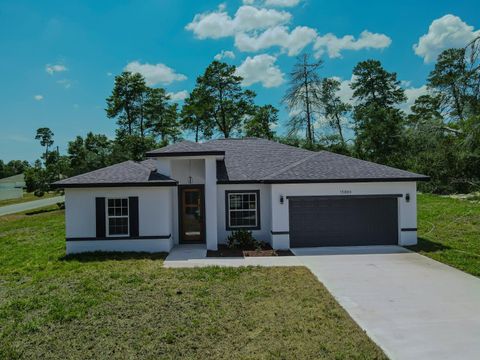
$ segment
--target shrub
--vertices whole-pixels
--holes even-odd
[[[253,236],[251,231],[243,230],[234,230],[227,238],[227,244],[229,248],[250,249],[256,249],[261,247],[261,242],[257,241]]]

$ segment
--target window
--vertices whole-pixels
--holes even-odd
[[[260,229],[259,190],[252,191],[226,191],[226,212],[227,230],[239,228],[248,229]]]
[[[108,236],[129,236],[129,209],[128,198],[116,198],[114,199],[107,199],[107,222]]]

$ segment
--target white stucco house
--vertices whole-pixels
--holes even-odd
[[[393,244],[410,245],[417,243],[416,181],[429,180],[426,176],[325,151],[314,152],[262,139],[247,138],[215,140],[203,143],[185,141],[146,153],[147,160],[140,162],[128,161],[56,182],[56,187],[65,189],[66,221],[66,250],[68,254],[89,251],[129,251],[168,252],[175,244],[192,243],[205,244],[207,249],[216,250],[219,244],[225,243],[228,233],[235,229],[250,229],[256,238],[268,242],[275,250],[296,247]]]

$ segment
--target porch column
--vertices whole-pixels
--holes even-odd
[[[206,237],[207,250],[217,250],[218,246],[217,237],[217,187],[216,164],[216,159],[213,157],[207,157],[205,160],[205,207]]]

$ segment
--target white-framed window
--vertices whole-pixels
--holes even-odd
[[[129,236],[129,198],[107,198],[106,210],[107,228],[107,236]]]
[[[226,213],[227,229],[260,229],[259,190],[253,190],[251,191],[226,191]]]

